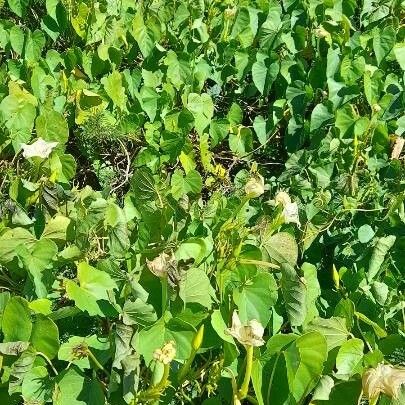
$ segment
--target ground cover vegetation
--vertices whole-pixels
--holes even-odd
[[[405,212],[404,139],[405,3],[400,0],[99,0],[1,0],[0,5],[0,404],[115,405],[156,404],[359,405],[405,404]]]

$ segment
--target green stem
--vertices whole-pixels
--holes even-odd
[[[195,357],[196,353],[196,351],[194,350],[192,350],[189,357],[185,363],[183,365],[179,372],[178,378],[177,380],[179,386],[182,383],[188,372]]]
[[[42,352],[36,352],[36,354],[44,358],[51,368],[55,375],[59,375],[58,374],[57,370],[56,370],[48,356],[46,355]]]
[[[248,345],[250,346],[246,346],[246,352],[247,350],[246,359],[246,366],[244,379],[240,388],[238,394],[239,399],[244,399],[247,395],[251,376],[253,361],[253,346]]]
[[[161,379],[159,383],[154,387],[151,389],[156,389],[159,391],[164,389],[167,383],[169,375],[170,369],[170,364],[164,364],[164,371]]]
[[[87,352],[89,359],[91,359],[97,368],[101,370],[110,378],[110,373],[104,368],[91,351],[92,350],[88,349]]]

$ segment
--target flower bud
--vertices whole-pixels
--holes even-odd
[[[204,332],[204,324],[202,324],[196,334],[193,338],[192,343],[192,347],[195,352],[197,352],[201,346],[203,340]]]
[[[255,176],[250,178],[248,182],[246,183],[245,188],[245,192],[247,196],[251,198],[255,198],[258,197],[264,193],[264,179],[261,175],[257,175]]]

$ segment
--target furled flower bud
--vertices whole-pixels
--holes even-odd
[[[175,357],[176,353],[175,342],[173,341],[169,341],[161,348],[159,348],[155,350],[153,355],[154,359],[164,364],[169,364]]]
[[[363,375],[362,382],[364,395],[370,400],[374,400],[378,398],[381,392],[382,393],[394,399],[398,398],[401,386],[405,384],[405,369],[383,364],[378,364],[377,367],[369,369]]]
[[[44,159],[48,157],[52,151],[58,144],[58,142],[48,142],[43,139],[40,136],[35,142],[30,145],[23,143],[21,145],[23,151],[22,155],[26,158],[38,157]]]
[[[260,322],[254,319],[249,321],[248,325],[242,325],[238,313],[234,310],[232,317],[232,324],[231,328],[227,328],[224,332],[232,336],[245,346],[261,346],[265,343],[263,339],[264,329]]]
[[[192,343],[192,347],[195,352],[197,352],[200,348],[203,340],[204,332],[204,324],[202,324],[196,334],[193,338]]]
[[[255,198],[258,197],[264,193],[264,178],[260,175],[254,175],[256,176],[250,178],[246,184],[245,187],[245,192],[247,196],[251,198]]]

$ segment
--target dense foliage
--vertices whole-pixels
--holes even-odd
[[[404,404],[405,326],[405,174],[402,150],[404,139],[405,3],[400,0],[99,0],[2,0],[0,12],[0,404],[115,405],[161,403],[296,405]]]

